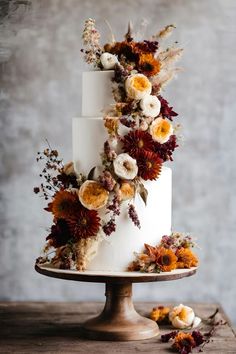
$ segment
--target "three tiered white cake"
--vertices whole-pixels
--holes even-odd
[[[189,235],[171,232],[172,171],[164,164],[173,160],[173,154],[178,145],[176,118],[177,114],[162,95],[162,90],[178,71],[174,64],[180,57],[183,51],[175,45],[162,49],[163,38],[171,33],[175,26],[169,25],[147,40],[137,41],[133,38],[130,27],[122,42],[112,41],[104,45],[100,45],[100,34],[96,28],[94,19],[86,20],[82,37],[84,46],[81,50],[84,56],[85,62],[93,66],[94,70],[82,73],[82,112],[80,117],[74,117],[72,123],[73,161],[64,165],[56,150],[49,147],[37,155],[37,161],[45,162],[41,175],[43,182],[34,189],[36,193],[41,193],[47,202],[46,210],[52,214],[53,220],[44,250],[44,256],[38,259],[39,263],[49,263],[57,268],[65,269],[101,271],[119,271],[166,272],[179,268],[189,268],[198,264],[197,259],[190,249],[194,244]]]

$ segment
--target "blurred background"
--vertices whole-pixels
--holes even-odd
[[[35,161],[37,151],[44,149],[46,137],[52,146],[58,149],[66,162],[72,157],[71,118],[80,114],[81,84],[81,72],[86,69],[81,58],[81,33],[85,18],[95,18],[104,42],[108,41],[108,30],[104,21],[109,20],[117,40],[121,40],[130,19],[137,29],[143,23],[147,23],[146,38],[166,25],[174,23],[177,27],[173,37],[186,49],[181,64],[184,70],[167,88],[164,95],[179,114],[179,121],[183,124],[184,142],[174,156],[173,171],[173,230],[192,232],[201,248],[199,252],[201,266],[196,276],[175,282],[140,284],[134,286],[134,300],[172,301],[176,303],[192,301],[221,303],[232,321],[236,324],[236,285],[235,281],[236,227],[235,215],[236,195],[236,163],[235,159],[236,143],[236,102],[235,98],[236,76],[236,21],[236,2],[232,0],[103,0],[97,1],[65,0],[0,1],[0,136],[1,155],[0,166],[1,179],[0,278],[0,300],[104,300],[104,285],[70,282],[43,277],[34,271],[34,263],[43,245],[51,219],[43,209],[45,203],[33,193],[33,187],[38,185],[40,168]]]

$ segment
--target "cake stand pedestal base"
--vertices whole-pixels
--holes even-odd
[[[88,338],[96,340],[117,341],[140,340],[152,338],[158,335],[159,329],[156,322],[142,316],[135,311],[132,300],[132,283],[156,282],[176,280],[196,274],[197,268],[185,269],[179,269],[168,272],[158,274],[154,273],[122,272],[86,271],[82,272],[74,270],[66,270],[53,268],[50,264],[46,265],[35,264],[35,270],[39,273],[50,277],[68,280],[101,283],[106,283],[106,293],[105,291],[106,300],[104,308],[101,314],[94,318],[89,320],[83,324],[82,329],[83,335]]]
[[[153,321],[138,314],[134,308],[132,300],[132,283],[124,284],[112,284],[106,283],[106,293],[105,291],[106,301],[105,306],[101,314],[97,317],[87,321],[82,328],[84,336],[90,339],[101,340],[112,340],[117,341],[138,340],[151,338],[159,334],[159,329],[157,324]]]

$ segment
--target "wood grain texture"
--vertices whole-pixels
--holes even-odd
[[[159,328],[155,322],[147,318],[140,315],[135,309],[132,300],[132,283],[128,284],[106,283],[106,302],[103,310],[100,315],[85,322],[82,327],[84,337],[91,339],[116,341],[139,340],[148,339],[157,336],[159,333]]]
[[[81,324],[101,311],[103,307],[103,303],[62,303],[38,302],[34,303],[30,302],[2,302],[0,305],[0,353],[9,354],[15,353],[19,354],[56,353],[81,353],[112,354],[123,353],[128,354],[137,353],[161,354],[170,353],[170,344],[161,343],[159,336],[151,339],[132,342],[103,342],[86,340],[81,337]],[[234,332],[229,323],[228,324],[219,328],[214,336],[212,341],[204,348],[204,353],[221,354],[236,354],[236,341]],[[218,305],[214,304],[195,304],[187,303],[193,308],[197,315],[203,318],[212,314]],[[160,304],[154,303],[137,303],[135,307],[137,311],[143,315],[147,315],[153,307]],[[161,334],[168,332],[171,329],[167,327],[160,327]],[[225,320],[227,319],[222,309],[220,309],[219,317]],[[208,330],[205,325],[203,331]]]

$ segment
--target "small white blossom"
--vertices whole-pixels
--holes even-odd
[[[116,63],[118,63],[118,60],[116,56],[110,53],[106,52],[102,53],[102,54],[100,58],[101,62],[101,63],[104,69],[109,70],[114,69]]]
[[[126,153],[122,153],[117,156],[113,163],[115,174],[119,177],[124,179],[131,180],[135,178],[138,172],[138,168],[136,160]]]
[[[158,116],[160,112],[161,106],[161,104],[159,100],[156,96],[152,95],[145,95],[143,99],[140,102],[140,106],[142,110],[142,112],[145,116],[154,118]]]

